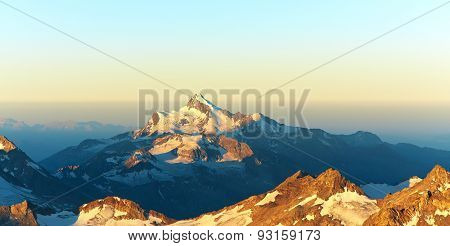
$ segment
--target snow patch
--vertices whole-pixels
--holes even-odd
[[[114,213],[114,217],[126,216],[128,213],[123,211],[117,210],[115,210]]]
[[[335,219],[340,220],[343,225],[354,226],[359,226],[363,224],[363,222],[373,214],[379,211],[376,200],[372,200],[365,196],[361,195],[354,191],[348,191],[346,188],[344,192],[335,194],[322,204],[322,209],[320,213],[323,217],[327,215]]]
[[[417,212],[416,212],[408,223],[405,224],[405,226],[416,226],[419,220],[420,216],[421,215]]]
[[[443,192],[450,188],[450,183],[446,183],[444,184],[437,189],[441,192]]]
[[[230,210],[225,210],[215,215],[211,214],[204,215],[197,219],[180,221],[172,225],[174,226],[245,226],[249,225],[253,221],[251,217],[252,211],[251,209],[240,211],[243,207],[241,204],[240,206],[236,206]]]
[[[77,217],[74,213],[66,211],[50,215],[43,215],[37,214],[37,221],[40,226],[69,226],[74,224],[77,219]]]
[[[444,210],[437,209],[435,212],[435,215],[444,216],[442,217],[447,217],[450,213],[450,209]]]
[[[290,208],[289,211],[291,211],[296,208],[300,206],[303,206],[312,201],[316,199],[317,199],[317,194],[315,194],[311,196],[304,199],[296,205]],[[301,199],[300,197],[299,199]]]
[[[435,225],[435,220],[433,216],[429,215],[427,217],[426,215],[425,221],[426,221],[428,225],[433,226]]]
[[[304,218],[302,219],[304,220],[311,221],[315,219],[315,215],[313,214],[309,214]]]
[[[81,211],[74,225],[77,226],[151,226],[152,224],[149,220],[130,219],[119,219],[119,217],[127,214],[126,212],[114,210],[111,206],[103,206],[101,207],[96,207],[92,209],[87,212]]]
[[[281,194],[280,192],[276,191],[269,193],[259,202],[254,206],[262,206],[267,204],[272,203],[276,201],[276,197]]]

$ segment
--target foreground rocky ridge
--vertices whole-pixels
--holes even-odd
[[[80,216],[78,225],[131,225],[130,221],[139,221],[139,225],[208,226],[343,226],[380,225],[408,226],[415,225],[450,225],[449,215],[450,209],[449,177],[450,173],[440,166],[436,166],[426,178],[394,194],[387,195],[384,199],[378,200],[369,199],[359,187],[345,179],[338,171],[330,169],[315,178],[299,172],[290,177],[277,187],[269,192],[249,198],[238,203],[215,212],[208,213],[192,219],[176,221],[169,219],[161,214],[151,211],[147,216],[136,203],[118,198],[109,198],[92,202],[80,208]],[[105,222],[104,210],[113,209],[106,218],[115,220],[112,222]],[[88,223],[84,221],[88,213],[92,216]]]
[[[296,173],[274,189],[264,194],[251,197],[232,206],[227,207],[217,212],[209,213],[193,219],[180,221],[172,225],[193,226],[274,226],[278,225],[289,226],[301,226],[356,225],[360,225],[372,214],[378,211],[377,202],[366,197],[359,187],[343,178],[339,172],[331,169],[329,169],[316,178],[309,176],[305,176],[300,172]]]

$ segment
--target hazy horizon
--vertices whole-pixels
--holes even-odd
[[[388,103],[368,103],[362,104],[338,102],[308,102],[304,109],[304,118],[310,128],[319,128],[334,134],[349,134],[359,131],[368,131],[378,135],[387,142],[396,143],[402,142],[415,144],[421,146],[432,147],[450,150],[450,141],[448,141],[450,134],[450,115],[441,113],[450,111],[450,106],[445,108],[434,105],[419,104],[413,105],[406,103],[394,107]],[[137,102],[110,102],[108,103],[4,103],[0,104],[0,118],[10,118],[32,124],[43,124],[53,122],[62,122],[73,121],[78,122],[95,121],[107,124],[121,125],[138,129],[137,114]],[[284,119],[288,114],[285,107],[278,111],[275,105],[271,112],[270,117],[276,120]],[[236,112],[241,111],[238,104],[234,104],[230,111]],[[217,105],[227,110],[227,107],[219,102]],[[253,110],[249,109],[247,113],[257,113]]]

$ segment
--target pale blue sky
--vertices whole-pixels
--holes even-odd
[[[444,2],[435,0],[320,1],[96,1],[4,0],[16,7],[177,87],[200,90],[206,87],[215,89],[230,88],[256,88],[266,91]],[[405,131],[412,132],[420,131],[424,125],[437,131],[449,132],[450,118],[442,109],[450,107],[450,16],[449,5],[286,87],[288,89],[311,88],[310,107],[313,126],[341,130]],[[58,119],[67,120],[98,120],[116,123],[131,123],[136,121],[126,107],[117,108],[117,103],[124,102],[135,106],[138,88],[154,88],[159,90],[165,87],[118,63],[0,4],[0,80],[2,92],[0,102],[8,102],[7,109],[0,107],[0,116],[39,122]],[[52,106],[64,102],[95,102],[102,105],[103,113],[86,112],[83,107],[70,106],[64,114],[55,115]],[[21,106],[26,102],[43,106],[33,110],[33,114]],[[424,104],[427,111],[411,112],[397,108],[412,109]],[[374,124],[374,120],[387,116],[392,118],[385,124]],[[333,109],[333,102],[344,105],[358,105],[357,109],[349,106]],[[415,118],[420,118],[419,123],[404,127]],[[387,106],[374,108],[378,104],[393,105],[391,112]],[[370,108],[372,117],[364,115]],[[329,114],[337,110],[343,114]],[[410,112],[401,115],[395,112]],[[106,110],[109,101],[111,106]]]

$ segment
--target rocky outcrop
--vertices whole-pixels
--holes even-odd
[[[227,151],[223,156],[224,161],[225,160],[243,160],[243,159],[251,156],[254,154],[250,147],[245,143],[241,143],[235,139],[227,137],[223,135],[222,134],[219,138],[218,144]]]
[[[26,200],[24,202],[10,206],[0,206],[0,226],[37,226],[38,224],[35,216],[31,209],[30,210],[29,204]]]
[[[412,186],[404,189],[402,191],[389,195],[379,202],[380,211],[372,215],[364,224],[370,226],[408,226],[446,225],[450,225],[450,182],[450,173],[440,166],[436,166],[427,176],[426,178]]]
[[[140,149],[140,150],[135,151],[131,157],[125,161],[125,167],[128,169],[134,168],[135,167],[142,163],[148,163],[156,160],[156,158],[151,154],[150,154],[148,150],[144,149]]]
[[[16,147],[16,146],[4,136],[1,136],[0,134],[0,151],[5,151],[7,153],[17,148]]]
[[[146,214],[144,210],[138,205],[132,201],[115,197],[107,197],[107,198],[94,201],[80,207],[80,213],[75,225],[82,226],[141,226],[164,225],[173,222],[173,220],[161,214],[154,211],[151,211]]]
[[[171,163],[191,163],[197,161],[206,161],[208,160],[224,162],[229,161],[241,161],[246,158],[255,155],[251,149],[246,143],[240,142],[233,138],[222,135],[217,136],[215,135],[194,135],[194,136],[186,134],[168,134],[168,135],[156,138],[153,142],[153,147],[150,151],[153,155],[157,155],[169,153],[176,154],[175,158],[168,161]]]

